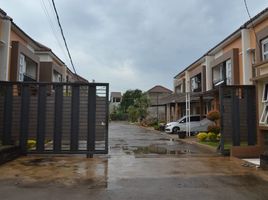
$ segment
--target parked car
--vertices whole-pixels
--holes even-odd
[[[204,131],[206,132],[209,125],[214,125],[214,121],[213,123],[210,119],[209,121],[204,115],[201,120],[201,118],[200,115],[191,115],[190,118],[190,124],[191,134],[193,135],[196,133]],[[165,128],[165,132],[168,133],[173,133],[186,132],[187,123],[187,119],[186,116],[184,116],[177,121],[166,124]]]

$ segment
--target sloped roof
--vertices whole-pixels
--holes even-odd
[[[116,97],[121,98],[122,97],[121,92],[111,92],[111,97]]]
[[[174,92],[170,90],[169,89],[164,87],[160,85],[157,85],[147,91],[147,93],[170,93],[170,94]]]

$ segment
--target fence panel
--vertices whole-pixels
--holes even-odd
[[[257,130],[256,125],[257,127],[256,120],[256,99],[255,86],[220,86],[220,101],[221,123],[221,133],[222,135],[221,148],[224,152],[225,146],[230,145],[236,146],[245,145],[256,145],[256,134]]]
[[[91,155],[100,153],[104,154],[108,153],[108,99],[109,85],[105,83],[43,83],[9,82],[0,82],[0,134],[1,139],[4,144],[19,144],[24,153],[53,154],[86,154]]]

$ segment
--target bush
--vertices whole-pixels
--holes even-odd
[[[220,132],[220,127],[217,125],[212,125],[208,126],[208,127],[207,131],[210,132],[217,134],[221,133]]]
[[[208,140],[212,142],[215,142],[217,139],[217,134],[213,133],[214,132],[209,132],[207,135]]]
[[[110,119],[113,121],[126,121],[128,119],[127,114],[120,111],[117,111],[110,114]]]
[[[217,141],[220,141],[221,137],[221,136],[220,132],[217,136]]]
[[[153,126],[155,130],[159,130],[160,129],[160,125],[157,124]]]
[[[27,148],[30,149],[34,148],[36,145],[36,141],[34,140],[27,140]]]
[[[216,110],[214,110],[210,111],[207,115],[207,119],[208,119],[215,122],[216,121],[219,119],[220,119],[220,112]]]
[[[202,142],[206,140],[208,136],[208,134],[204,132],[202,132],[197,135],[198,140]]]

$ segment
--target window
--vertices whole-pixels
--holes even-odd
[[[214,86],[220,85],[221,84],[225,82],[226,74],[226,72],[225,63],[222,63],[212,69],[213,77],[213,82]]]
[[[264,61],[268,60],[268,38],[267,38],[261,41],[263,42],[261,42],[262,48],[262,57],[263,61]]]
[[[26,71],[26,65],[25,56],[22,54],[20,54],[19,59],[19,72],[18,81],[24,81],[24,75]]]
[[[198,121],[200,121],[200,116],[191,116],[190,119],[191,122]]]
[[[52,82],[62,82],[62,75],[58,72],[55,70],[53,72],[53,77]]]
[[[267,82],[264,86],[263,91],[262,102],[264,103],[268,102],[268,84]]]
[[[202,91],[201,84],[201,73],[191,78],[191,91],[194,92],[200,92]]]
[[[268,122],[268,83],[266,83],[265,85],[264,83],[263,92],[262,101],[263,105],[263,109],[262,114],[260,120],[260,124],[266,124],[267,126]]]
[[[226,63],[226,83],[227,85],[231,85],[232,83],[232,65],[231,60],[227,60]]]
[[[181,94],[182,92],[182,85],[181,84],[177,86],[175,90],[176,92],[176,94]]]
[[[120,103],[121,102],[121,98],[114,97],[113,100],[114,103]]]

